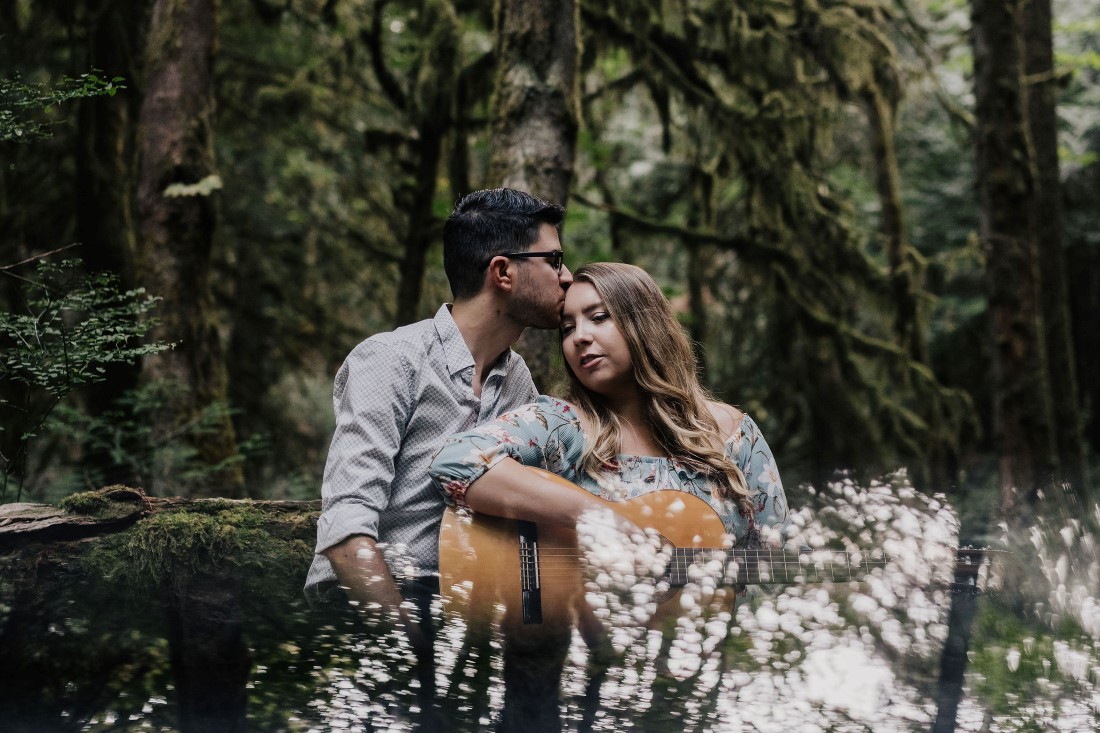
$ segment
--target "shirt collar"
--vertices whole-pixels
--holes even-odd
[[[467,370],[472,370],[475,366],[473,357],[451,313],[451,304],[443,304],[433,318],[434,325],[441,344],[443,348],[449,374],[453,376]],[[513,353],[509,348],[494,364],[489,376],[505,370],[513,357]]]

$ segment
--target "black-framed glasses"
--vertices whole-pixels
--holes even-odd
[[[529,258],[534,257],[547,258],[551,267],[560,274],[563,263],[564,253],[561,249],[552,251],[533,251],[523,252],[501,253],[495,256],[502,256],[510,258]]]

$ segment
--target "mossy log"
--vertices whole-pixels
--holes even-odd
[[[140,714],[144,700],[175,690],[168,703],[178,731],[244,730],[249,670],[264,653],[256,619],[262,616],[275,644],[295,636],[306,615],[301,589],[313,550],[320,502],[158,498],[133,488],[114,486],[69,497],[56,507],[36,504],[0,504],[0,651],[11,683],[0,687],[0,717],[16,730],[82,730],[91,720]]]
[[[216,512],[239,510],[269,515],[273,523],[301,524],[303,540],[315,529],[316,516],[320,510],[320,501],[263,501],[216,499],[161,498],[147,496],[142,490],[123,486],[112,486],[101,489],[72,495],[61,501],[58,506],[30,503],[0,504],[0,553],[8,553],[38,543],[49,543],[91,539],[124,531],[148,516],[169,512],[196,512],[208,516]]]

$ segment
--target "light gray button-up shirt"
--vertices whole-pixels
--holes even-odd
[[[500,357],[484,382],[480,399],[473,393],[474,360],[447,306],[443,305],[433,318],[365,339],[348,356],[335,377],[333,396],[336,424],[324,474],[316,553],[307,577],[306,593],[337,579],[330,562],[320,553],[354,535],[367,535],[388,546],[387,559],[395,575],[402,575],[411,564],[420,575],[438,572],[438,533],[445,500],[428,475],[429,462],[445,439],[535,399],[536,391],[526,363],[510,349]]]

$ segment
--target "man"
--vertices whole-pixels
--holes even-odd
[[[422,709],[434,699],[434,675],[431,662],[434,627],[428,614],[432,595],[438,592],[438,532],[445,502],[426,471],[432,456],[445,438],[535,399],[536,391],[527,366],[510,348],[527,326],[556,329],[571,274],[563,264],[559,232],[565,209],[523,192],[507,189],[477,191],[461,199],[444,226],[444,268],[455,300],[441,307],[434,318],[367,338],[350,353],[336,376],[333,395],[336,424],[324,474],[316,553],[306,581],[306,594],[314,601],[345,595],[373,617],[400,621],[418,657]]]

